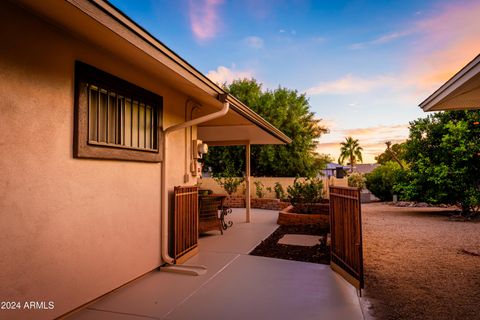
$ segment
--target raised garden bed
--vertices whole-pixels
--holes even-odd
[[[289,204],[288,202],[281,201],[280,199],[270,198],[254,198],[252,199],[251,200],[251,207],[254,208],[260,209],[275,210],[282,210],[290,205]]]
[[[245,202],[245,198],[244,196],[236,195],[229,195],[225,200],[224,205],[231,208],[245,208],[246,206]]]
[[[271,210],[282,210],[288,206],[290,203],[282,201],[278,199],[270,198],[251,198],[251,208]],[[226,199],[224,205],[233,208],[246,208],[246,203],[245,196],[241,195],[229,195]]]
[[[320,203],[318,204],[303,204],[299,206],[293,206],[291,205],[280,211],[278,217],[277,224],[285,226],[313,225],[315,225],[324,228],[329,228],[329,203]]]

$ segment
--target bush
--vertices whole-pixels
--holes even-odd
[[[275,191],[276,198],[282,200],[286,198],[285,192],[283,187],[281,183],[280,182],[276,182],[274,186],[274,193]]]
[[[367,189],[371,192],[378,198],[382,201],[391,201],[396,190],[396,186],[402,179],[405,175],[406,171],[401,168],[399,164],[395,162],[390,161],[374,169],[372,172],[365,175],[365,180]]]
[[[244,180],[244,178],[234,177],[215,177],[214,180],[226,191],[228,195],[231,195],[237,191],[238,187]]]
[[[317,178],[311,179],[307,179],[303,182],[298,181],[298,177],[294,181],[293,185],[287,188],[288,194],[288,199],[292,205],[298,204],[309,203],[318,203],[322,202],[323,198],[323,181]]]
[[[257,198],[263,198],[265,195],[265,193],[263,189],[264,186],[262,182],[260,181],[255,181],[254,184],[256,188],[256,194]]]
[[[348,176],[348,186],[351,187],[355,187],[360,189],[364,189],[365,187],[365,178],[362,173],[354,172]]]

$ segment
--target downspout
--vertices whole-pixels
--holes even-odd
[[[174,259],[168,254],[168,245],[169,231],[168,225],[169,221],[168,216],[168,187],[167,173],[168,137],[170,133],[218,118],[226,115],[230,106],[228,101],[227,103],[227,94],[220,94],[218,98],[223,104],[223,108],[219,111],[188,121],[168,127],[167,129],[163,130],[163,162],[161,168],[161,177],[162,181],[161,188],[161,234],[162,239],[161,248],[161,257],[164,262],[170,265],[174,265]],[[180,266],[184,268],[188,268],[188,266]]]

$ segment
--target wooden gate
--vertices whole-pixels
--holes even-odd
[[[198,187],[194,186],[178,186],[174,188],[174,207],[173,216],[170,220],[170,254],[174,259],[176,263],[182,263],[190,257],[198,252]]]
[[[362,237],[360,189],[356,188],[330,186],[330,221],[331,243],[331,268],[342,276],[359,290],[364,287]]]

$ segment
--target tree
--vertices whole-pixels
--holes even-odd
[[[405,146],[405,158],[409,163],[408,182],[400,183],[397,187],[407,199],[434,203],[457,204],[461,206],[464,215],[479,210],[480,201],[480,113],[476,111],[449,111],[430,115],[426,118],[418,119],[410,123],[410,134]]]
[[[405,171],[397,162],[393,161],[388,161],[376,168],[371,172],[365,175],[366,188],[373,194],[382,201],[391,201],[393,197],[397,190],[396,186],[404,180],[402,180],[405,176]]]
[[[333,162],[334,160],[332,156],[327,154],[320,154],[316,153],[315,155],[314,153],[314,169],[318,172],[325,169],[327,166],[327,164]]]
[[[359,144],[358,139],[354,139],[351,137],[346,137],[344,142],[341,143],[340,156],[338,160],[339,164],[343,164],[346,159],[349,159],[350,171],[353,172],[353,167],[357,161],[363,162],[362,155],[363,148]]]
[[[323,133],[328,131],[320,124],[321,120],[315,117],[314,113],[310,111],[310,106],[305,94],[300,94],[295,90],[280,87],[274,90],[262,90],[261,85],[254,79],[249,80],[245,79],[235,81],[224,88],[231,94],[236,97],[292,139],[292,143],[285,145],[253,145],[251,149],[251,171],[253,176],[314,176],[323,168],[319,168],[323,158],[315,153],[318,140]],[[223,162],[233,162],[237,170],[244,170],[245,147],[216,147],[211,149],[205,158],[205,168],[211,168],[214,173],[224,170]]]
[[[385,143],[387,147],[387,148],[384,152],[374,158],[378,164],[384,164],[388,162],[389,161],[395,161],[403,168],[405,168],[405,163],[401,161],[405,160],[404,159],[405,149],[405,143],[400,143],[391,145],[391,144],[390,140]]]

